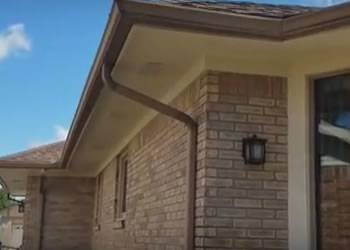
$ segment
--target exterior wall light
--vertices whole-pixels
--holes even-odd
[[[245,164],[247,164],[260,165],[265,163],[266,145],[267,140],[259,138],[255,135],[251,136],[253,137],[245,138],[243,140],[243,156]]]

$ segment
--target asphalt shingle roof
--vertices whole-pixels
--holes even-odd
[[[162,4],[192,8],[207,10],[212,11],[229,13],[245,15],[252,16],[267,17],[272,18],[285,18],[302,14],[314,11],[320,9],[315,7],[309,7],[293,5],[282,5],[264,4],[260,4],[250,2],[230,1],[214,1],[216,0],[208,1],[197,1],[175,0],[157,0],[151,2],[157,4]]]
[[[20,152],[13,154],[0,157],[0,161],[13,162],[39,163],[53,163],[59,160],[63,151],[64,144],[65,142],[63,141],[59,141],[61,142],[57,142],[30,149],[25,151]]]

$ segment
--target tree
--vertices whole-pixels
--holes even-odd
[[[8,194],[6,190],[4,189],[0,189],[0,210],[5,208],[9,206],[10,203],[8,199]]]

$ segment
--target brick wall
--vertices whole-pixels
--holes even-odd
[[[287,192],[287,87],[286,78],[213,72],[209,72],[207,79],[207,89],[208,95],[205,107],[205,121],[201,126],[201,137],[207,138],[200,143],[200,162],[198,172],[197,193],[196,232],[196,245],[198,249],[287,249],[288,245]],[[267,163],[262,166],[250,166],[244,165],[241,155],[241,139],[254,134],[267,139]]]
[[[114,160],[103,170],[102,214],[100,228],[93,233],[92,245],[94,250],[127,249],[176,250],[183,249],[184,242],[185,174],[188,154],[187,149],[188,132],[183,124],[161,115],[159,115],[148,124],[139,133],[128,145],[128,160],[126,206],[126,214],[125,229],[113,229],[114,215],[114,208],[116,165]],[[205,93],[203,93],[203,77],[199,77],[172,102],[172,106],[190,113],[199,121],[205,99]]]
[[[94,202],[95,182],[93,178],[48,177],[44,178],[43,185],[45,192],[43,220],[41,250],[89,250],[91,240],[92,222]],[[40,232],[38,223],[40,223],[40,194],[39,189],[40,177],[28,177],[25,213],[24,238],[24,250],[37,250],[39,245]]]
[[[320,219],[321,235],[319,235],[322,241],[322,249],[326,250],[330,250],[334,249],[343,250],[349,249],[350,240],[349,235],[350,237],[350,203],[349,199],[350,195],[350,175],[349,166],[329,166],[325,167],[322,167],[321,174],[321,191],[320,204],[321,208]]]
[[[206,249],[287,249],[287,140],[286,79],[274,77],[211,72],[207,72],[191,84],[172,102],[173,106],[190,114],[197,120],[199,126],[196,213],[196,249]],[[185,172],[187,161],[188,132],[184,125],[162,115],[159,115],[148,124],[141,131],[128,145],[128,159],[126,209],[125,227],[121,229],[114,228],[114,219],[116,163],[114,159],[102,172],[102,191],[101,214],[99,227],[93,228],[91,245],[93,250],[118,250],[141,249],[164,250],[182,250],[184,244]],[[244,166],[241,155],[241,139],[252,134],[267,138],[267,163],[263,166]],[[93,223],[93,216],[88,217]]]

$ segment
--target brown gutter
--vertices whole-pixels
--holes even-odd
[[[112,69],[111,65],[104,65],[102,69],[102,77],[103,81],[108,88],[113,91],[140,104],[185,124],[189,131],[188,148],[188,165],[186,169],[186,197],[185,201],[186,205],[185,212],[185,250],[194,250],[194,237],[195,239],[194,230],[195,226],[194,222],[195,214],[195,194],[196,172],[196,163],[197,141],[197,123],[191,116],[181,111],[159,101],[120,84],[112,79],[111,74]]]
[[[116,62],[131,29],[134,24],[143,24],[162,27],[170,29],[176,29],[215,34],[266,40],[279,41],[283,41],[317,33],[323,31],[350,24],[350,3],[347,3],[313,12],[282,19],[258,17],[212,11],[200,9],[176,6],[148,1],[119,0],[114,2],[106,28],[99,48],[82,95],[64,148],[60,166],[65,167],[69,166],[70,160],[76,149],[90,116],[103,88],[100,75],[102,62],[107,62],[112,63]]]
[[[6,161],[0,161],[0,169],[13,169],[18,170],[31,169],[36,170],[34,169],[49,170],[55,170],[59,169],[60,163],[59,161],[52,163],[32,162],[28,163],[26,162]]]

